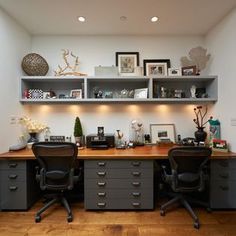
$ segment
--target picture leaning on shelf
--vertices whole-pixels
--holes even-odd
[[[224,152],[228,152],[228,145],[226,140],[218,139],[213,139],[212,142],[212,150],[215,151]]]

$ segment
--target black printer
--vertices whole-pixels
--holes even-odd
[[[106,149],[115,147],[115,135],[113,134],[105,134],[101,135],[95,134],[91,134],[86,136],[86,146],[87,148],[98,149]]]

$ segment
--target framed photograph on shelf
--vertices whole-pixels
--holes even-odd
[[[181,76],[181,70],[178,68],[168,68],[168,76]]]
[[[82,97],[82,89],[74,89],[76,90],[71,90],[70,93],[70,97],[72,98],[81,99]]]
[[[153,76],[167,76],[168,74],[168,69],[170,66],[170,60],[168,59],[146,59],[143,61],[144,69],[144,75],[148,76],[152,75]]]
[[[135,89],[134,92],[134,98],[137,99],[147,98],[148,94],[148,88],[143,88],[139,89]]]
[[[196,71],[197,72],[196,66],[189,66],[185,67],[182,67],[182,74],[183,76],[196,75]]]
[[[151,142],[154,144],[161,142],[170,142],[175,143],[176,141],[175,136],[176,138],[175,129],[175,125],[173,124],[150,124],[150,128]]]
[[[224,152],[228,152],[228,148],[227,141],[225,140],[217,139],[213,139],[212,142],[212,149],[213,151]]]
[[[134,76],[136,73],[135,68],[139,66],[139,52],[116,52],[116,65],[118,68],[119,75],[126,76]]]

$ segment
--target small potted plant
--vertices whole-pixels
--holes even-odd
[[[76,117],[74,127],[74,132],[75,142],[78,147],[83,148],[84,144],[84,137],[82,128],[81,124],[80,119],[79,117]]]

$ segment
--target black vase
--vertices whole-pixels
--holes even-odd
[[[35,132],[31,132],[33,133],[29,133],[30,137],[28,141],[28,143],[32,143],[39,142],[39,141],[37,137],[37,133]]]
[[[195,131],[194,136],[195,134],[195,138],[197,142],[204,142],[207,136],[207,132],[204,131],[204,128],[206,127],[198,127],[198,129],[199,130]]]

